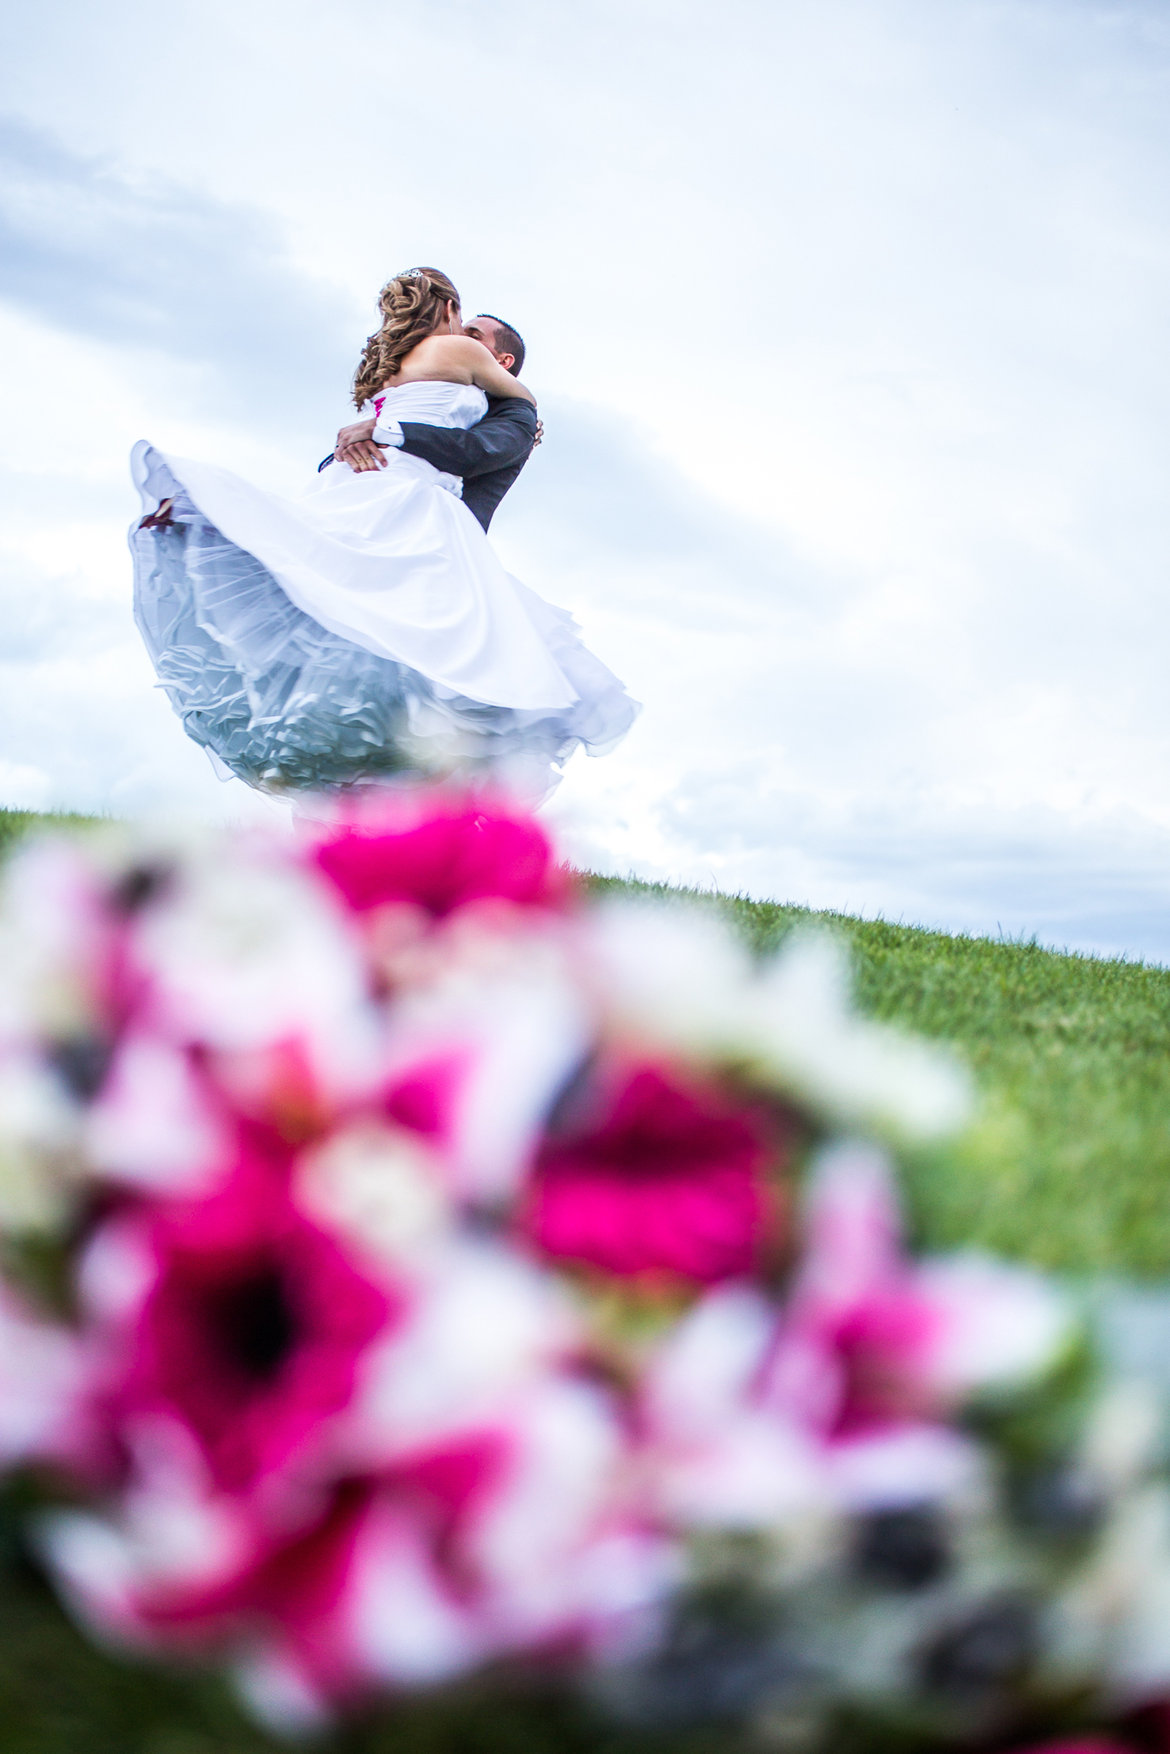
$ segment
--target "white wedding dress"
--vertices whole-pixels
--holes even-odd
[[[575,747],[603,754],[625,734],[638,710],[618,680],[581,642],[572,615],[547,603],[504,570],[477,521],[459,499],[460,481],[401,451],[388,448],[385,469],[359,473],[334,462],[295,500],[269,494],[221,467],[164,454],[142,440],[132,454],[132,470],[147,513],[172,498],[171,523],[130,531],[135,567],[135,616],[159,678],[190,736],[209,750],[219,769],[266,790],[339,786],[405,772],[498,778],[536,796],[548,791]],[[487,408],[483,391],[452,383],[403,384],[378,399],[382,417],[468,428]]]

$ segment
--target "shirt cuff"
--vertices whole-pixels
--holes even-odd
[[[374,427],[372,436],[375,443],[392,447],[402,447],[404,440],[404,434],[400,421],[391,419],[386,421],[378,420]]]

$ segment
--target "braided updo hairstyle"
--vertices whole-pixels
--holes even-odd
[[[458,308],[461,303],[459,293],[447,275],[434,268],[414,268],[398,275],[386,283],[378,297],[383,320],[380,329],[369,336],[354,378],[353,400],[359,410],[397,371],[406,355],[421,341],[437,330],[445,321],[447,301],[453,300]]]

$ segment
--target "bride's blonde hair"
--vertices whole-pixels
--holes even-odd
[[[353,383],[353,400],[359,410],[396,372],[411,349],[436,330],[444,320],[447,302],[453,300],[458,310],[461,304],[460,295],[448,276],[435,268],[412,268],[386,282],[378,297],[383,319],[381,328],[368,337]]]

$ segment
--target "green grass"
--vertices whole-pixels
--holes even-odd
[[[853,951],[859,1004],[866,1013],[956,1045],[973,1069],[982,1095],[982,1117],[957,1155],[925,1157],[910,1167],[915,1230],[935,1246],[975,1241],[1043,1264],[1079,1272],[1099,1268],[1165,1277],[1170,1268],[1170,971],[1129,963],[1055,954],[1030,945],[965,938],[736,898],[708,896],[697,901],[728,914],[753,946],[766,952],[796,926],[817,922],[844,936]],[[115,1663],[83,1640],[18,1553],[14,1531],[0,1510],[0,1754],[269,1754],[274,1745],[245,1720],[217,1680]],[[479,1700],[470,1695],[402,1707],[326,1740],[329,1754],[716,1754],[726,1737],[658,1740],[617,1735],[570,1706],[545,1698]],[[44,818],[0,810],[0,853]],[[627,887],[596,878],[597,889]]]
[[[0,856],[31,831],[40,828],[85,828],[99,823],[102,819],[87,815],[63,812],[44,813],[0,807]]]

